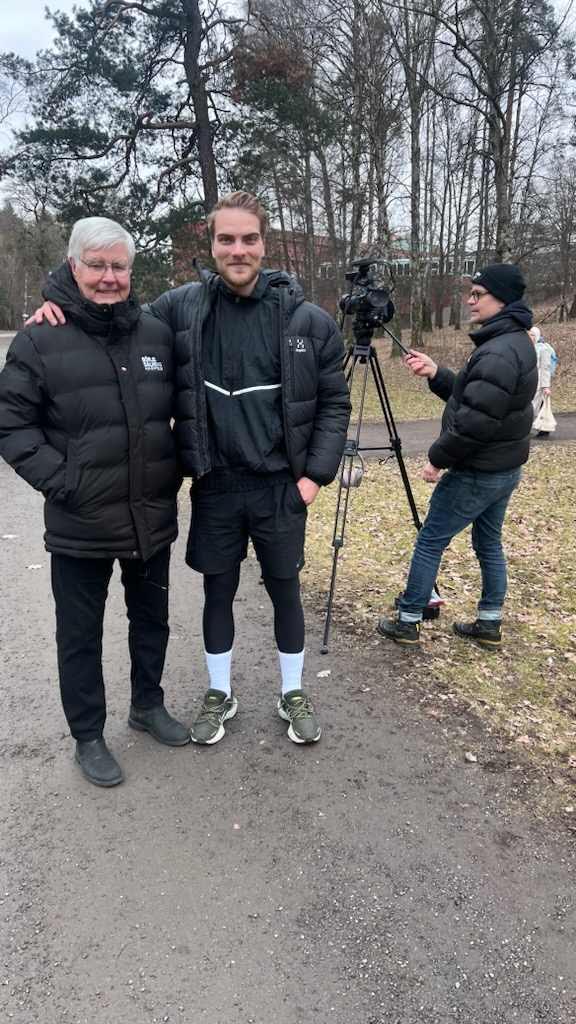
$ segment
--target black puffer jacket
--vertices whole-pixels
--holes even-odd
[[[31,486],[45,494],[45,543],[48,551],[78,557],[141,557],[146,560],[177,536],[176,497],[181,478],[170,421],[173,413],[173,338],[169,329],[152,316],[143,313],[134,298],[107,307],[83,299],[66,263],[51,277],[44,293],[64,310],[67,322],[64,326],[34,325],[20,332],[12,342],[0,380],[0,454]]]
[[[288,459],[295,479],[308,476],[319,484],[328,484],[336,475],[344,446],[351,407],[348,389],[342,370],[343,346],[341,335],[331,317],[317,306],[304,301],[300,285],[285,272],[263,271],[269,278],[269,287],[278,288],[280,299],[278,304],[284,436]],[[176,336],[178,397],[177,402],[177,437],[184,470],[197,479],[211,470],[202,356],[203,328],[215,297],[218,276],[202,271],[202,283],[188,284],[164,294],[152,304],[151,310],[171,327]]]
[[[441,367],[429,385],[433,392],[447,402],[442,421],[442,432],[429,451],[429,460],[437,468],[473,469],[489,472],[504,471],[518,467],[527,461],[529,454],[529,438],[532,421],[532,401],[537,385],[536,356],[534,346],[526,332],[532,323],[532,312],[521,301],[510,304],[470,335],[476,346],[465,367],[457,374]]]

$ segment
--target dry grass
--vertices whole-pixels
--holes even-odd
[[[524,472],[524,480],[512,500],[505,526],[505,543],[508,554],[510,583],[505,625],[505,642],[500,652],[489,653],[451,635],[452,620],[474,618],[479,588],[479,571],[471,549],[468,531],[456,539],[446,553],[440,575],[441,591],[446,603],[439,621],[424,625],[420,652],[405,651],[382,639],[374,653],[398,675],[424,690],[423,700],[431,700],[431,710],[454,698],[506,733],[523,750],[553,758],[567,767],[576,768],[576,565],[574,518],[576,506],[575,443],[535,450]],[[352,492],[344,549],[340,556],[333,629],[361,638],[374,638],[376,621],[402,589],[415,538],[397,465],[371,463],[361,489]],[[328,588],[332,556],[331,546],[336,493],[335,485],[321,492],[309,525],[304,586],[309,597],[320,605]],[[409,460],[408,465],[419,509],[425,511],[431,488],[418,478],[424,459]]]
[[[441,417],[444,403],[431,394],[426,384],[411,375],[397,356],[391,357],[392,342],[386,340],[376,340],[375,344],[389,397],[395,417],[398,421]],[[560,361],[553,383],[552,401],[554,412],[576,411],[576,324],[563,325],[542,323],[543,334],[554,345]],[[472,343],[466,333],[447,328],[425,335],[424,349],[438,362],[456,369],[460,368],[473,348]],[[370,384],[368,389],[364,417],[367,421],[382,419],[374,387]],[[355,370],[355,386],[353,392],[354,410],[358,408],[360,378],[363,372],[360,363]]]

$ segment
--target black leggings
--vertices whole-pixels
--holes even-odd
[[[240,575],[240,565],[225,573],[204,576],[205,604],[203,614],[203,632],[205,649],[208,653],[215,654],[226,652],[232,648],[234,639],[233,603],[238,587]],[[277,648],[284,653],[298,653],[304,649],[304,617],[300,594],[299,576],[286,579],[263,576],[263,581],[274,608],[274,629]]]

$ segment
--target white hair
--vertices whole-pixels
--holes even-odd
[[[68,257],[76,260],[80,259],[86,250],[108,248],[120,243],[126,246],[130,265],[134,262],[135,250],[135,243],[133,237],[119,223],[104,217],[89,217],[78,220],[73,226],[68,245]]]

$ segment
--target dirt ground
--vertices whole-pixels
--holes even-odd
[[[234,677],[241,710],[217,747],[169,749],[127,729],[128,661],[122,593],[115,576],[107,606],[105,664],[109,702],[107,738],[126,771],[126,783],[110,791],[88,785],[76,768],[58,699],[48,558],[42,544],[41,501],[5,464],[0,464],[0,504],[2,692],[0,822],[0,1020],[21,1024],[271,1024],[572,1024],[576,1018],[576,834],[562,824],[533,815],[531,774],[466,716],[442,724],[426,716],[416,693],[402,691],[386,660],[386,648],[377,642],[356,649],[335,629],[329,655],[319,655],[321,620],[309,614],[307,685],[320,707],[325,730],[321,743],[305,750],[291,744],[274,709],[278,677],[269,606],[253,562],[246,564],[239,596]],[[165,678],[168,706],[189,723],[206,683],[201,640],[201,584],[182,562],[188,509],[183,501],[180,540],[173,554],[172,632]],[[481,764],[467,762],[465,755],[481,739],[494,753]]]

